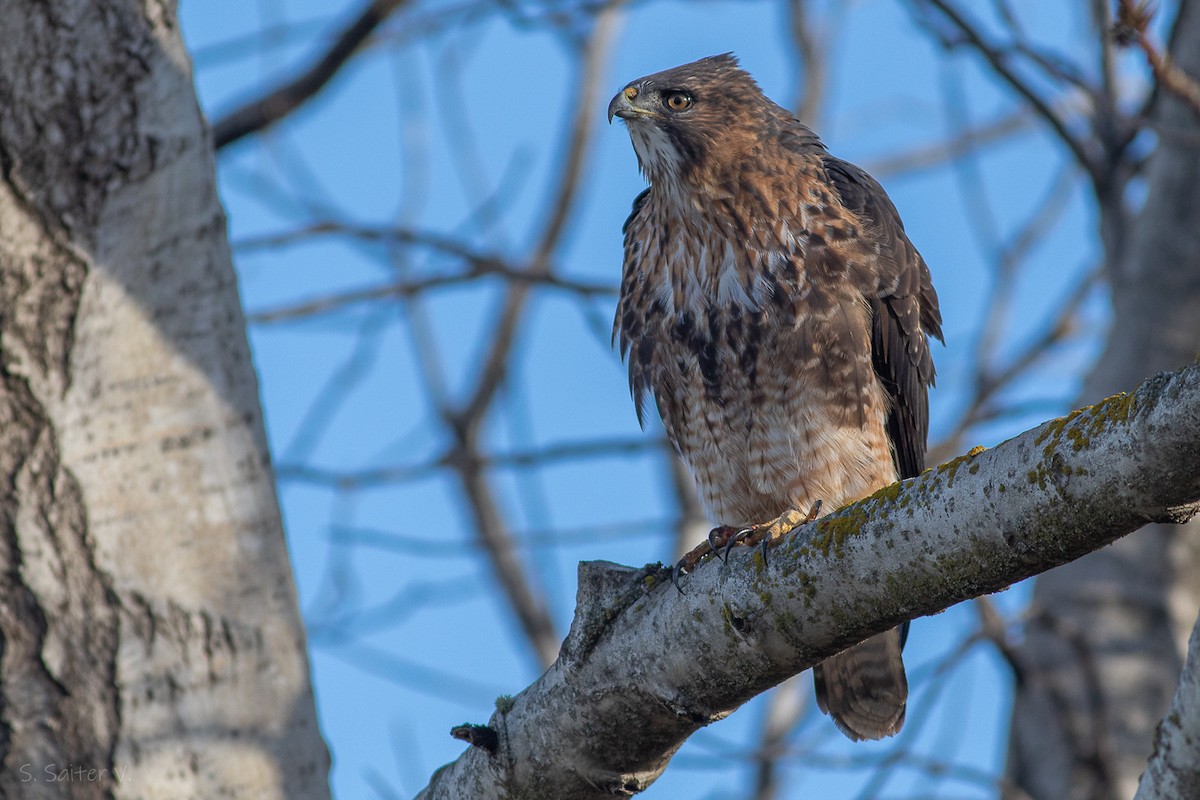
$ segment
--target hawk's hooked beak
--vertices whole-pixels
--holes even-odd
[[[612,98],[608,107],[608,118],[610,125],[615,115],[627,120],[632,119],[638,116],[653,113],[645,109],[633,105],[633,101],[638,97],[639,91],[636,86],[628,86]]]

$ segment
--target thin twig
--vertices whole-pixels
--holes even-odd
[[[1011,51],[990,43],[978,26],[968,20],[964,13],[946,0],[915,0],[918,6],[933,6],[962,36],[964,41],[985,58],[995,73],[1032,107],[1041,118],[1047,123],[1070,150],[1079,164],[1091,174],[1097,169],[1094,161],[1089,155],[1084,143],[1069,130],[1066,120],[1029,82],[1019,75],[1009,62]],[[961,43],[938,33],[944,46],[949,50]]]
[[[928,460],[933,464],[951,457],[960,451],[962,439],[972,427],[997,417],[1001,410],[992,404],[996,396],[1045,357],[1051,349],[1066,339],[1075,329],[1074,322],[1083,303],[1099,283],[1103,271],[1098,268],[1093,270],[1073,288],[1070,294],[1058,307],[1054,318],[1045,326],[1040,334],[1031,341],[1002,368],[991,372],[979,374],[974,382],[972,395],[964,412],[951,432],[929,448]]]
[[[931,169],[960,158],[985,145],[997,143],[1030,128],[1035,119],[1028,109],[1020,108],[1011,113],[987,123],[958,131],[948,139],[928,145],[921,145],[913,149],[881,158],[867,165],[867,170],[877,178],[889,177]]]
[[[483,545],[476,539],[457,539],[431,536],[429,532],[409,533],[360,527],[334,526],[330,531],[330,539],[335,542],[378,550],[403,553],[422,558],[433,559],[477,557]],[[513,532],[514,545],[526,549],[540,549],[590,545],[600,541],[614,541],[628,539],[646,540],[650,538],[666,536],[672,528],[674,519],[661,518],[626,520],[611,523],[537,529]],[[431,538],[437,538],[437,547],[429,547]]]
[[[1182,100],[1200,120],[1200,84],[1176,65],[1169,53],[1160,50],[1150,38],[1148,30],[1153,13],[1148,3],[1131,0],[1119,0],[1119,13],[1113,31],[1119,45],[1135,42],[1142,51],[1158,82]]]
[[[491,276],[501,277],[510,282],[531,283],[585,297],[614,296],[618,290],[614,285],[570,280],[553,275],[534,276],[527,269],[514,267],[499,261],[475,261],[471,269],[462,273],[402,281],[331,295],[302,302],[249,313],[246,319],[253,324],[264,324],[284,322],[328,313],[355,305],[392,298],[408,298],[434,289],[458,285]]]
[[[434,459],[421,463],[360,470],[330,470],[303,464],[281,463],[274,468],[279,479],[321,485],[335,486],[341,489],[362,489],[383,485],[405,483],[430,477],[445,469],[516,469],[546,466],[553,463],[643,453],[663,448],[663,439],[639,436],[633,439],[592,440],[492,455],[469,454],[456,446]]]

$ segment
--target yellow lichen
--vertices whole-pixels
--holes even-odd
[[[857,534],[868,521],[870,516],[862,509],[865,502],[849,507],[835,516],[823,518],[817,522],[817,530],[811,541],[825,557],[831,554],[841,557],[842,553],[842,546],[848,537]]]
[[[975,446],[962,455],[948,461],[936,468],[936,475],[945,474],[947,487],[952,486],[959,468],[966,462],[970,461],[987,450],[982,446]],[[972,464],[969,469],[970,474],[976,474],[979,469],[978,464]],[[930,488],[940,488],[936,485]]]
[[[1030,484],[1037,484],[1040,489],[1044,490],[1046,487],[1046,476],[1044,467],[1039,466],[1038,468],[1027,472],[1027,479]]]
[[[1051,458],[1064,436],[1069,441],[1073,452],[1078,452],[1091,446],[1093,438],[1110,428],[1112,424],[1125,424],[1136,410],[1137,402],[1134,396],[1121,393],[1047,423],[1044,430],[1033,441],[1038,445],[1045,443],[1042,453],[1047,458]]]

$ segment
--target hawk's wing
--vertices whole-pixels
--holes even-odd
[[[928,427],[928,407],[927,388],[933,384],[935,373],[927,335],[942,340],[940,311],[927,265],[906,236],[899,214],[879,183],[861,168],[827,155],[822,163],[844,206],[858,215],[880,248],[875,276],[877,283],[869,297],[872,311],[872,352],[874,368],[891,401],[887,425],[900,478],[914,477],[923,471]]]
[[[631,230],[644,208],[650,192],[648,188],[638,194],[633,201],[631,211],[621,228],[624,239],[624,261],[622,273],[622,286],[614,320],[613,343],[619,345],[618,349],[622,359],[627,361],[631,394],[633,398],[639,426],[644,428],[644,411],[647,382],[646,372],[650,365],[655,337],[645,335],[644,328],[647,321],[643,316],[638,314],[631,299],[634,295],[633,289],[643,277],[638,268],[636,256],[631,256],[636,247],[639,253],[641,245],[637,241],[637,231]],[[630,352],[636,342],[642,352]]]

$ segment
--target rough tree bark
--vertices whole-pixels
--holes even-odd
[[[1155,525],[1106,549],[1037,579],[1013,711],[1008,774],[1014,783],[1035,800],[1095,800],[1133,797],[1153,741],[1154,731],[1172,699],[1200,595],[1200,525]],[[1159,140],[1145,172],[1146,201],[1134,218],[1101,217],[1110,229],[1104,237],[1113,306],[1112,328],[1104,354],[1085,385],[1083,403],[1130,388],[1146,376],[1191,362],[1200,352],[1200,147],[1200,126],[1194,111],[1162,87],[1150,123]],[[1200,3],[1184,1],[1175,22],[1170,48],[1178,66],[1194,77],[1200,77]]]
[[[7,0],[0,4],[0,142],[0,760],[0,797],[327,798],[327,754],[317,728],[302,629],[282,532],[241,311],[214,182],[214,164],[172,4],[124,0]]]
[[[549,797],[588,800],[635,794],[652,783],[687,736],[775,684],[851,644],[914,617],[932,613],[1074,559],[1152,521],[1184,521],[1200,509],[1200,365],[1150,380],[1131,396],[1117,396],[1017,437],[990,451],[975,452],[889,488],[796,531],[767,552],[734,549],[727,564],[705,563],[687,578],[685,594],[668,585],[646,585],[647,572],[595,563],[582,566],[576,615],[558,660],[539,680],[513,699],[502,698],[487,728],[466,732],[477,745],[435,775],[421,798]]]
[[[1134,800],[1174,800],[1200,797],[1200,700],[1200,618],[1193,627],[1189,643],[1188,656],[1181,679],[1170,709],[1157,731],[1154,742],[1154,754],[1141,778]]]

